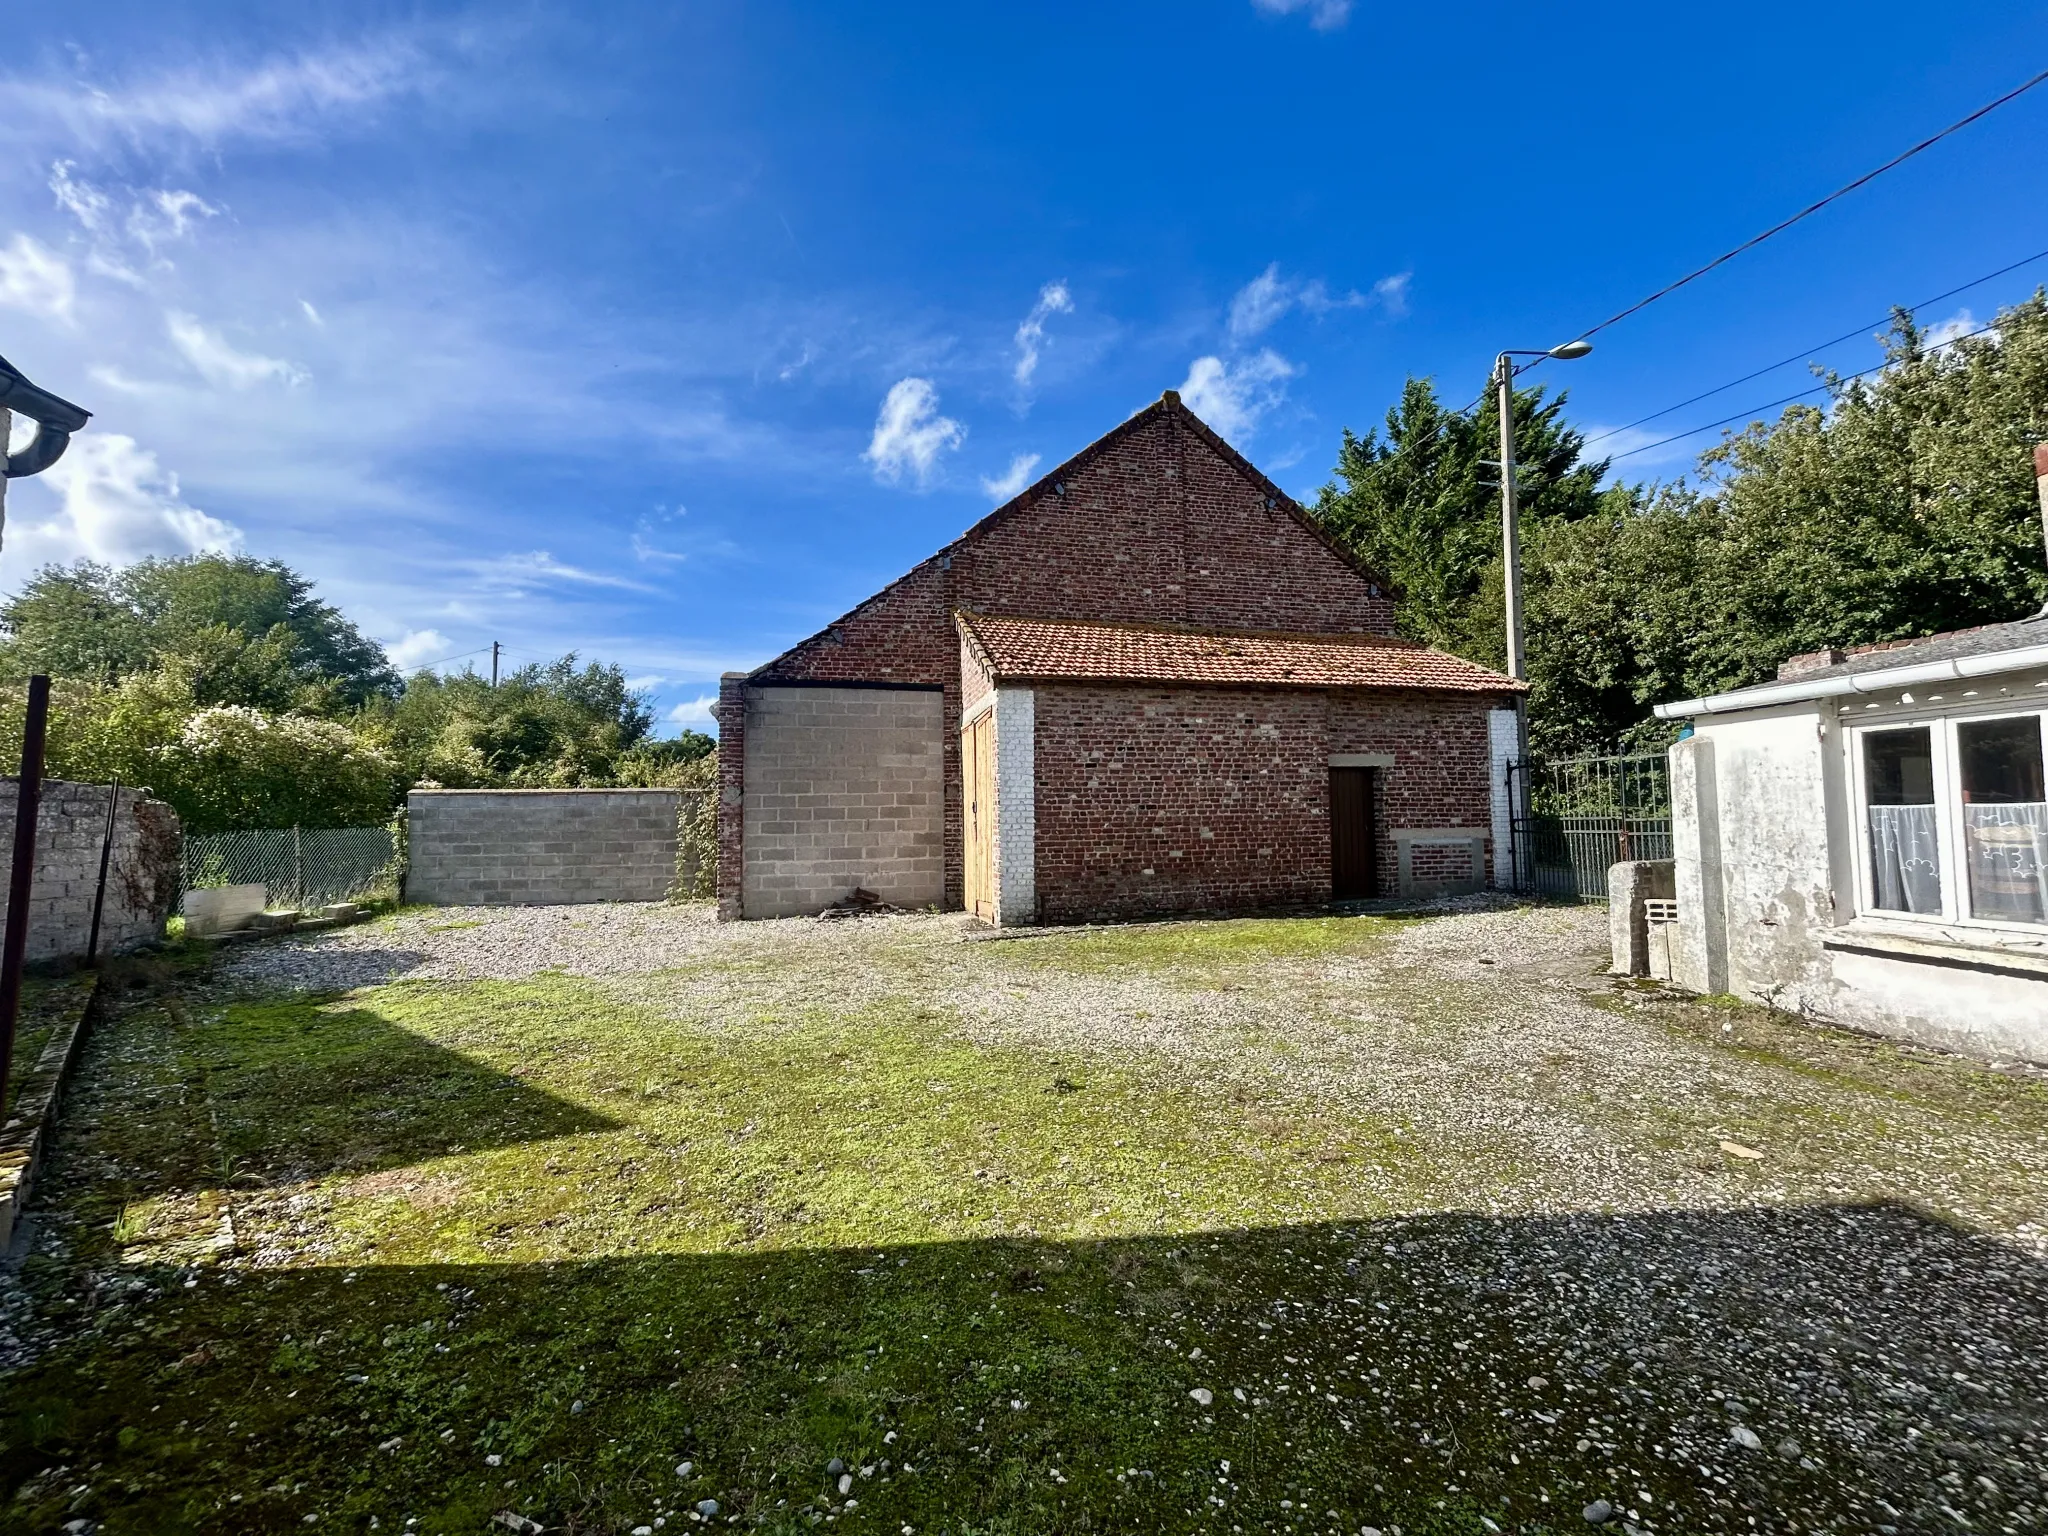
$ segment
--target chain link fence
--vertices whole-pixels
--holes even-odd
[[[325,904],[398,893],[399,873],[392,832],[383,826],[327,829],[267,829],[187,836],[184,840],[180,906],[186,891],[258,882],[266,886],[270,906],[311,910]]]

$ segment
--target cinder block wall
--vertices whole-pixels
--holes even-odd
[[[30,962],[85,957],[107,821],[110,786],[44,780],[39,810],[27,956]],[[176,812],[144,791],[124,788],[119,792],[100,939],[100,954],[119,953],[160,937],[179,890],[181,831]],[[0,920],[8,901],[6,866],[11,858],[19,779],[0,779]]]
[[[677,876],[679,799],[685,792],[672,789],[581,789],[573,790],[413,790],[408,797],[409,851],[406,900],[443,905],[530,905],[614,901],[658,901],[666,898]]]
[[[749,687],[744,689],[743,881],[737,915],[755,918],[811,914],[863,887],[902,907],[940,904],[946,896],[946,782],[945,699],[938,689],[826,687]]]

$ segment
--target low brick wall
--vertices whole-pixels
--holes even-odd
[[[530,905],[617,901],[658,901],[667,897],[678,878],[678,816],[682,797],[703,792],[671,789],[581,789],[577,790],[414,790],[408,797],[409,847],[405,900],[439,905]]]
[[[30,962],[85,957],[106,829],[110,786],[44,780],[37,822],[37,848],[27,949]],[[161,937],[179,891],[181,832],[176,812],[144,791],[123,788],[119,793],[100,935],[100,954],[119,953]],[[0,778],[0,916],[5,914],[8,897],[4,863],[11,855],[19,780]]]

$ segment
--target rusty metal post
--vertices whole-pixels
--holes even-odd
[[[36,845],[36,830],[43,773],[50,688],[50,677],[38,673],[30,678],[15,815],[13,858],[4,936],[0,943],[0,1123],[4,1123],[4,1111],[16,1036],[28,934]]]
[[[111,782],[109,807],[103,835],[103,842],[86,959],[88,965],[96,964],[97,946],[101,929],[104,901],[110,866],[111,849],[117,823],[118,801],[121,788],[120,780]]]

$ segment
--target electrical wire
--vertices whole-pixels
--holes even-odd
[[[1827,341],[1804,349],[1788,357],[1629,423],[1600,433],[1584,441],[1586,446],[1641,426],[1717,394],[1796,362],[1807,360],[1811,355],[1866,335],[1873,325],[1883,325],[1891,317],[1887,316]],[[1946,300],[2020,268],[2048,257],[2048,250],[2044,250],[1909,307],[1909,312],[1916,312]]]
[[[459,653],[419,664],[409,669],[414,672],[428,670],[465,657],[479,655],[489,651],[490,647],[486,645],[467,652]]]
[[[2048,80],[2048,70],[2043,70],[2018,86],[1794,214],[1586,330],[1576,339],[1585,339],[1621,321],[1787,229],[2029,91]]]
[[[1746,419],[1755,419],[1758,413],[1796,402],[1807,397],[1868,376],[1894,365],[1889,360],[1853,374],[1823,381],[1805,390],[1736,414],[1611,456],[1609,462],[1615,462],[1692,436]],[[1926,349],[1929,354],[1995,329],[1995,321],[1949,338]]]

